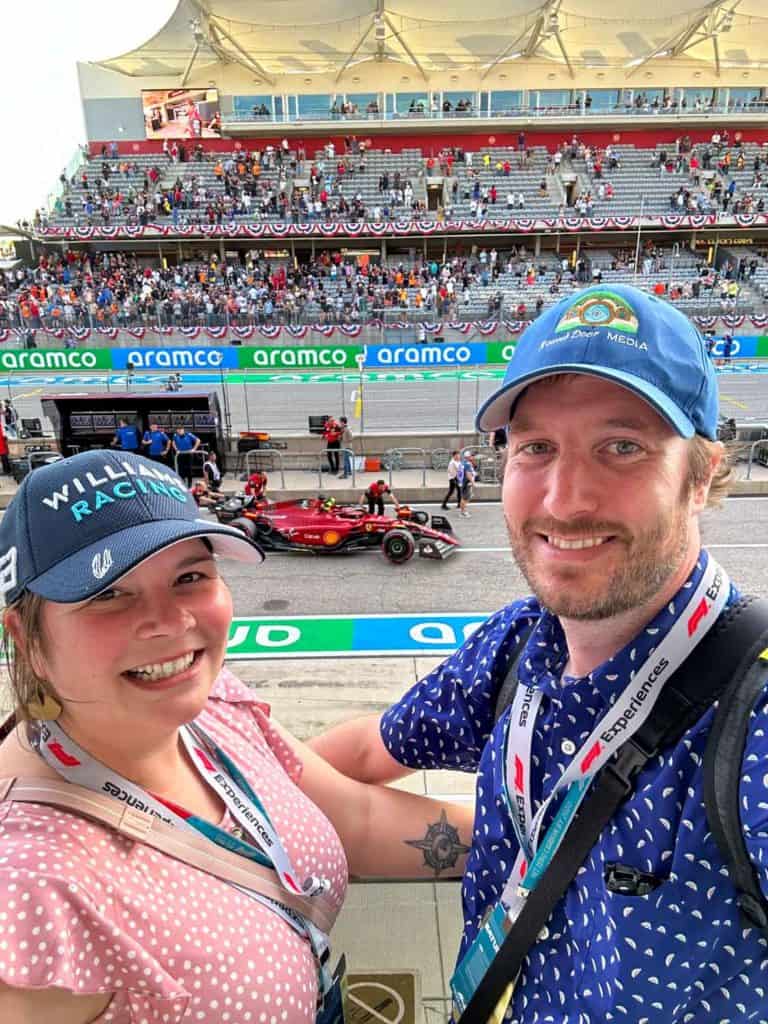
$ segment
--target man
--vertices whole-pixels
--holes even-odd
[[[212,496],[218,499],[224,496],[221,489],[223,479],[221,469],[218,463],[217,456],[215,451],[211,451],[207,453],[206,459],[203,465],[203,474],[209,490]]]
[[[192,433],[187,433],[184,425],[177,427],[172,439],[172,447],[177,459],[177,472],[185,482],[188,488],[192,488],[192,453],[197,451],[200,447],[201,443],[200,439]]]
[[[144,454],[154,461],[165,463],[171,446],[171,442],[168,436],[160,427],[157,422],[150,422],[150,429],[144,432],[141,444],[145,449]]]
[[[268,480],[266,472],[255,470],[248,478],[245,484],[244,491],[246,495],[258,498],[264,498]]]
[[[384,497],[388,494],[391,498],[396,509],[400,508],[400,503],[391,490],[388,484],[382,478],[370,484],[361,497],[360,504],[367,503],[369,515],[377,514],[383,517],[384,513]]]
[[[348,417],[342,416],[339,421],[341,454],[343,459],[343,472],[339,474],[339,479],[344,479],[349,478],[352,474],[352,465],[353,451],[352,446],[354,438],[353,433],[348,424]]]
[[[341,446],[341,439],[342,429],[340,425],[333,417],[327,416],[323,428],[323,436],[326,443],[326,450],[330,472],[337,475],[339,471],[339,450]]]
[[[456,508],[459,509],[461,504],[461,487],[458,479],[458,475],[462,465],[461,454],[459,450],[454,450],[451,455],[447,468],[448,490],[441,505],[442,509],[448,510],[448,504],[454,494],[456,495]]]
[[[120,418],[118,422],[118,427],[111,443],[111,447],[118,447],[123,451],[128,451],[135,454],[138,453],[140,444],[138,430],[136,426],[128,423],[124,418]]]
[[[460,489],[460,495],[459,514],[463,517],[468,518],[472,516],[467,507],[472,498],[473,488],[476,478],[475,459],[470,455],[465,455],[462,459],[457,475],[457,479]]]
[[[610,288],[590,288],[551,307],[529,328],[514,355],[502,386],[479,410],[477,430],[509,429],[509,447],[503,487],[503,506],[512,552],[534,595],[512,603],[486,621],[461,648],[381,716],[346,723],[313,742],[314,748],[347,774],[378,783],[400,777],[409,769],[446,767],[478,773],[476,823],[463,886],[464,930],[459,957],[471,947],[486,912],[499,902],[514,908],[528,861],[561,804],[569,769],[588,778],[637,727],[637,708],[649,709],[666,680],[737,594],[701,544],[699,516],[726,494],[730,473],[717,435],[717,381],[701,337],[690,322],[671,306],[626,285]],[[764,1020],[764,940],[740,919],[735,892],[704,815],[701,766],[714,712],[710,709],[677,744],[651,760],[574,878],[527,955],[507,1015],[518,1023],[664,1020],[666,1024],[735,1020]],[[746,845],[767,895],[765,777],[768,764],[763,697],[747,731],[739,806]],[[513,697],[494,724],[495,704],[520,643]]]

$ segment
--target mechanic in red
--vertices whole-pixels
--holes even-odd
[[[328,416],[325,421],[323,429],[323,434],[326,444],[326,450],[331,474],[339,474],[339,452],[341,445],[341,439],[343,430],[339,422],[332,417]]]
[[[261,498],[265,496],[268,479],[266,472],[255,470],[247,479],[244,490],[246,495],[253,496],[257,498]]]
[[[369,514],[373,515],[375,513],[382,516],[384,515],[384,495],[389,494],[396,509],[400,509],[400,503],[385,480],[379,479],[370,485],[361,497],[360,504],[367,502]]]

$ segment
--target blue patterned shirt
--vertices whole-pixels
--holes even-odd
[[[637,779],[634,793],[620,808],[572,882],[525,961],[512,1006],[512,1020],[520,1024],[595,1024],[609,1020],[631,1024],[741,1024],[748,1021],[768,1022],[768,941],[741,920],[733,887],[707,823],[703,802],[702,761],[715,710],[711,709],[676,744],[649,763]],[[532,598],[518,601],[494,614],[459,650],[418,683],[382,716],[381,733],[388,751],[402,764],[415,769],[446,768],[477,772],[475,825],[463,883],[464,930],[459,958],[475,936],[486,908],[498,901],[519,848],[503,792],[504,740],[509,707],[493,727],[496,697],[518,648],[520,634],[535,623],[518,668],[520,681],[544,691],[532,739],[532,811],[546,798],[584,740],[679,616],[702,575],[708,556],[703,551],[696,567],[679,593],[629,645],[584,678],[562,677],[568,651],[560,622]],[[742,823],[747,846],[768,896],[768,693],[754,709],[742,766],[741,791]],[[627,864],[664,881],[646,896],[625,896],[607,890],[605,879],[606,864]],[[545,829],[563,797],[556,797],[544,823]],[[739,596],[732,587],[729,602]]]

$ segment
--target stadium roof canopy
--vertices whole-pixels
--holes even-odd
[[[326,0],[310,3],[303,0],[181,0],[166,25],[152,38],[136,49],[98,64],[132,77],[172,79],[181,86],[205,71],[212,79],[223,65],[236,68],[255,85],[286,85],[285,76],[319,75],[344,86],[351,75],[365,73],[366,82],[375,81],[375,75],[409,66],[412,82],[429,81],[440,75],[466,74],[477,88],[489,85],[501,67],[510,72],[532,62],[562,72],[566,78],[602,77],[601,69],[629,81],[651,62],[657,70],[664,63],[674,79],[676,70],[700,70],[715,83],[721,74],[734,81],[733,70],[768,68],[768,10],[764,0],[733,0],[702,5],[700,0],[539,0]],[[378,80],[385,89],[388,73]]]

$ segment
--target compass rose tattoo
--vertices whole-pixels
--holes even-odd
[[[429,825],[424,838],[419,840],[404,840],[405,844],[422,850],[424,855],[424,865],[433,869],[437,877],[441,871],[455,867],[458,857],[469,852],[471,848],[460,842],[458,830],[448,823],[446,813],[443,808],[439,822]]]

